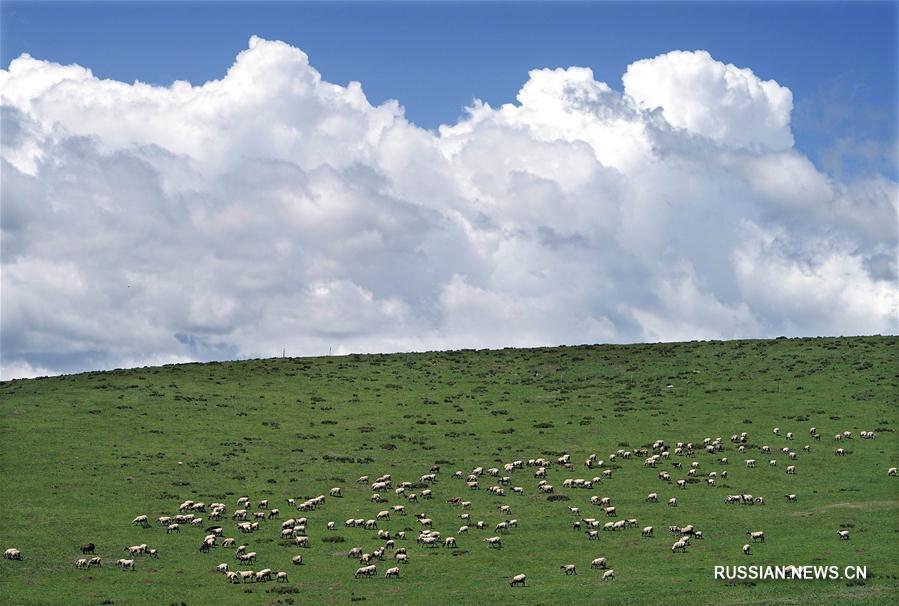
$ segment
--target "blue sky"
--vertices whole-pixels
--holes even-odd
[[[2,65],[25,51],[40,59],[89,66],[98,77],[167,85],[178,78],[198,84],[221,76],[251,35],[282,40],[303,49],[326,80],[337,83],[359,80],[372,103],[398,98],[410,120],[425,128],[455,122],[475,96],[495,106],[512,100],[532,68],[584,66],[592,68],[597,78],[620,90],[620,78],[628,63],[672,50],[706,50],[719,61],[753,69],[758,76],[791,88],[794,97],[793,130],[798,147],[827,172],[851,175],[874,170],[896,177],[896,165],[873,150],[895,147],[897,126],[897,2],[522,2],[332,2],[326,3],[252,2],[2,2]]]
[[[2,2],[0,86],[0,354],[0,378],[213,359],[495,347],[899,333],[899,185],[897,181],[897,2],[357,3],[35,3]]]

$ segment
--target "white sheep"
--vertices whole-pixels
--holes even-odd
[[[614,569],[609,569],[604,572],[602,577],[602,581],[610,580],[614,580],[616,577]]]
[[[564,571],[566,575],[577,575],[576,568],[576,564],[566,564],[561,566],[560,565],[560,569]]]
[[[648,526],[643,528],[641,536],[646,537],[652,537],[653,535],[653,528],[652,526]]]
[[[753,542],[765,542],[765,535],[763,531],[747,531],[746,534],[749,535]]]
[[[751,545],[749,544],[744,544],[742,547],[742,551],[744,555],[751,555]]]
[[[849,531],[847,530],[838,530],[837,533],[840,540],[849,540]]]
[[[515,585],[526,586],[526,575],[522,574],[517,575],[513,576],[510,582],[510,587],[514,587]]]
[[[354,574],[354,578],[358,578],[360,576],[373,576],[376,571],[376,565],[371,565],[358,568],[357,569]]]
[[[673,507],[677,506],[677,501],[676,497],[672,497],[667,501],[668,506]]]

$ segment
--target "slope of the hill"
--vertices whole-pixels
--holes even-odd
[[[899,358],[895,336],[525,349],[261,360],[159,367],[0,383],[0,468],[3,500],[0,548],[19,547],[23,561],[0,561],[0,602],[10,604],[312,604],[664,603],[668,604],[895,603],[899,598],[899,480],[886,472],[899,463],[896,432]],[[206,531],[186,525],[170,535],[155,519],[176,513],[184,500],[225,503],[224,533],[258,553],[255,563],[238,566],[233,549],[217,546],[206,555],[197,551]],[[384,579],[385,570],[396,565],[390,551],[373,578],[353,578],[359,563],[345,556],[356,545],[368,552],[383,544],[372,530],[344,527],[347,518],[372,519],[380,511],[402,503],[409,514],[379,522],[379,528],[408,534],[396,543],[410,554],[399,579]],[[867,580],[715,581],[714,566],[747,564],[867,566]],[[261,521],[258,533],[240,534],[231,518],[242,495],[280,509],[279,518]],[[289,582],[231,584],[212,568],[224,561],[231,569],[287,571]],[[638,528],[601,532],[595,542],[571,523],[590,516],[605,521],[637,518]],[[455,536],[458,549],[418,545],[418,512],[432,518],[442,537]],[[503,472],[503,464],[541,457],[553,461],[545,475],[555,494],[540,493],[534,466]],[[280,539],[281,521],[307,516],[308,550]],[[654,440],[665,440],[672,454],[653,468],[642,465],[646,455],[611,459],[613,452],[650,450]],[[511,478],[504,497],[486,492],[501,479],[481,475],[479,491],[466,488],[465,478],[477,465]],[[672,553],[669,526],[691,524],[704,533],[682,553]],[[159,550],[159,559],[138,556],[134,572],[115,569],[125,547],[142,543]],[[328,499],[315,511],[300,513],[287,503],[327,493],[340,486],[344,496]],[[81,544],[95,542],[103,568],[75,569]],[[387,503],[371,503],[372,488],[356,478],[391,474],[392,488],[380,491]],[[493,550],[485,542],[498,522],[513,518],[519,522]],[[392,490],[405,480],[415,484],[407,493],[431,488],[434,498],[410,501]],[[591,489],[563,487],[564,479],[599,477],[604,469],[612,472]],[[589,562],[605,556],[617,579],[604,582]],[[763,496],[765,505],[725,504],[727,494]],[[748,530],[764,530],[767,540],[743,555]],[[608,519],[589,497],[610,497],[618,516]],[[723,440],[724,452],[709,454],[702,447],[703,438]],[[673,454],[677,442],[696,444],[694,457]],[[434,464],[441,467],[433,486],[418,483]],[[509,588],[509,576],[526,573],[526,587]],[[583,461],[594,452],[605,467],[587,470]],[[150,529],[130,525],[139,513],[150,516]],[[744,454],[730,436],[747,432]],[[571,470],[555,463],[562,453],[571,453]],[[465,510],[446,501],[454,496],[473,503]],[[565,576],[559,566],[576,563],[578,575]],[[643,526],[654,526],[653,538],[641,538]],[[293,567],[290,558],[300,552],[306,563]],[[876,439],[860,439],[859,431],[876,431]],[[851,532],[848,542],[837,539],[840,528]],[[853,434],[837,443],[833,436],[846,430]],[[645,502],[651,491],[659,494],[659,503]],[[671,473],[671,483],[658,479],[661,470]],[[808,430],[815,426],[823,439],[813,440]],[[783,446],[798,453],[790,461]]]

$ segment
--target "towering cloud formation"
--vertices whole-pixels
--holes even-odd
[[[792,97],[789,89],[699,52],[674,52],[628,66],[623,93],[595,80],[590,69],[533,70],[514,103],[495,108],[476,101],[461,121],[430,133],[408,122],[396,101],[372,107],[355,81],[344,87],[325,82],[298,48],[253,37],[223,79],[196,86],[179,81],[166,88],[96,79],[87,69],[21,57],[0,73],[2,101],[2,368],[4,377],[183,360],[293,354],[623,341],[896,332],[896,183],[878,176],[841,183],[822,174],[794,148],[789,125]]]

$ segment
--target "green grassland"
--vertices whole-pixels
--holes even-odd
[[[4,604],[503,604],[897,604],[899,597],[899,480],[886,472],[899,463],[896,432],[899,361],[895,336],[549,348],[255,360],[227,363],[189,364],[0,383],[2,502],[0,548],[19,547],[25,560],[0,562],[0,601]],[[377,548],[375,531],[342,527],[346,518],[373,518],[379,510],[405,502],[388,489],[386,505],[370,504],[371,489],[356,478],[391,473],[394,482],[415,481],[435,463],[441,467],[432,500],[405,504],[409,514],[379,524],[392,532],[409,529],[408,559],[398,580],[382,577],[393,558],[378,563],[378,577],[353,579],[357,563],[344,555],[352,547]],[[196,550],[205,532],[192,527],[170,535],[156,523],[146,530],[129,524],[134,516],[172,514],[184,499],[226,502],[225,532],[260,554],[251,568],[288,571],[291,581],[233,585],[212,569],[222,561],[237,569],[233,549]],[[714,581],[714,564],[864,564],[867,581]],[[494,496],[483,490],[494,483],[485,476],[476,492],[451,473],[542,456],[553,459],[570,452],[573,469],[552,465],[546,475],[556,497],[539,494],[532,466],[512,472],[512,484],[524,487],[524,495]],[[307,515],[311,549],[281,542],[279,521],[266,521],[255,535],[239,534],[229,516],[241,495],[270,500],[284,518]],[[721,455],[674,456],[654,469],[642,466],[642,457],[609,463],[609,453],[650,446],[654,440],[696,442],[721,436],[727,449]],[[611,496],[620,518],[638,518],[639,528],[601,534],[597,542],[572,529],[568,506],[580,506],[582,516],[604,518],[591,496]],[[416,545],[416,512],[428,513],[438,531],[457,538],[458,550]],[[562,488],[563,479],[599,475],[582,463],[593,452],[614,472],[592,490]],[[668,525],[692,523],[705,534],[684,553],[672,554]],[[124,547],[141,542],[160,550],[160,559],[138,558],[134,573],[113,567]],[[345,493],[306,515],[289,509],[285,500],[325,494],[336,485]],[[458,534],[460,508],[445,501],[455,495],[472,501],[472,521],[485,520],[491,529]],[[79,571],[73,565],[84,542],[95,542],[105,567]],[[495,524],[511,516],[519,520],[499,550],[483,543]],[[659,470],[684,479],[691,461],[700,462],[699,476],[682,491],[658,478]],[[725,494],[750,493],[766,498],[764,506],[725,505]],[[604,555],[618,578],[604,583],[589,563]],[[743,556],[746,530],[764,530],[768,539]],[[785,475],[785,444],[799,451],[796,476]],[[729,436],[747,431],[747,454],[740,454]],[[708,487],[704,474],[725,469],[730,477]],[[527,587],[509,588],[509,576],[526,573]],[[854,438],[836,445],[833,434],[849,430]],[[559,566],[576,563],[578,576],[565,576]],[[640,527],[654,525],[655,538],[640,538]],[[860,429],[878,432],[875,440],[858,439]],[[305,565],[291,566],[291,555],[303,553]],[[824,436],[817,443],[808,436],[812,425]],[[645,503],[648,492],[658,492],[661,503]],[[498,504],[511,504],[512,516],[500,515]],[[838,541],[840,528],[850,530],[850,541]],[[756,470],[742,464],[749,457],[759,459]],[[799,503],[786,503],[785,493],[797,493]],[[837,445],[848,449],[848,457],[834,456]],[[730,457],[727,468],[716,463],[716,456]],[[758,452],[763,443],[773,448],[770,456]],[[665,506],[672,495],[680,506]]]

